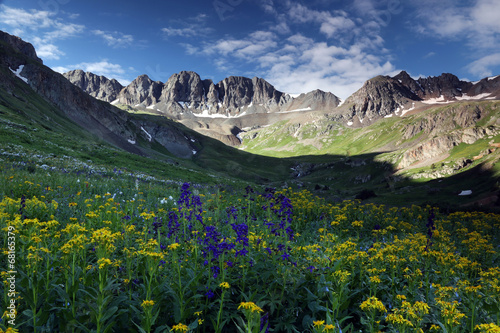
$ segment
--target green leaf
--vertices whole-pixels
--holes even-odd
[[[140,333],[147,333],[142,327],[133,321],[131,322],[138,328]]]
[[[117,305],[112,307],[108,308],[101,319],[102,322],[106,322],[118,309]]]

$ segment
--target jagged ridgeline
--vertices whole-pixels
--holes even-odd
[[[438,178],[450,178],[471,170],[487,172],[483,182],[476,182],[478,198],[496,196],[496,185],[499,136],[499,115],[500,76],[485,78],[477,82],[464,81],[451,74],[414,79],[404,71],[395,76],[378,76],[367,81],[359,90],[342,102],[334,93],[317,90],[293,96],[278,90],[263,78],[232,76],[215,83],[189,70],[173,74],[164,82],[151,80],[147,75],[140,75],[125,87],[115,80],[77,69],[62,75],[43,65],[32,45],[2,31],[1,35],[0,84],[3,106],[18,109],[11,100],[23,100],[36,108],[37,103],[25,96],[37,96],[56,111],[38,119],[33,113],[25,116],[40,122],[52,123],[57,117],[63,117],[79,128],[122,150],[138,155],[201,168],[259,182],[284,182],[324,190],[336,187],[339,191],[325,191],[334,197],[354,196],[365,187],[381,193],[414,186],[416,179],[420,182]],[[443,193],[442,185],[437,189],[426,183],[425,192]],[[456,184],[447,193],[451,195],[460,190]]]

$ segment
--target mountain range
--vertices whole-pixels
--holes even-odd
[[[127,105],[135,109],[170,117],[203,134],[211,136],[231,145],[240,145],[240,141],[236,139],[244,128],[268,125],[279,120],[278,114],[293,112],[319,111],[327,114],[346,125],[356,127],[369,125],[383,117],[402,116],[411,111],[424,108],[430,104],[439,104],[473,100],[494,100],[500,98],[500,76],[484,79],[474,83],[460,80],[454,75],[445,73],[437,77],[420,78],[416,80],[404,71],[393,77],[387,76],[378,76],[368,81],[357,91],[343,102],[331,92],[316,90],[293,97],[277,90],[269,83],[263,79],[231,76],[215,84],[209,79],[202,80],[196,72],[184,71],[174,74],[164,83],[160,81],[153,81],[146,75],[140,75],[125,88],[115,80],[80,70],[74,70],[63,74],[68,80],[92,96],[115,105]]]
[[[176,164],[192,161],[197,165],[244,178],[251,172],[258,182],[285,180],[304,187],[308,182],[322,189],[338,186],[351,195],[350,185],[357,184],[356,189],[369,187],[394,191],[394,184],[417,179],[429,180],[455,176],[477,166],[488,171],[488,182],[497,174],[496,163],[499,157],[496,149],[500,140],[500,121],[498,116],[500,93],[500,76],[485,78],[477,82],[464,81],[451,74],[414,79],[404,71],[395,76],[378,76],[367,81],[360,89],[343,101],[332,93],[316,90],[295,96],[279,91],[263,78],[231,76],[216,83],[191,71],[184,71],[174,74],[165,82],[153,81],[146,75],[140,75],[127,86],[122,86],[118,81],[77,69],[60,75],[44,65],[32,45],[4,32],[0,32],[0,106],[22,114],[31,122],[45,126],[57,120],[61,128],[66,126],[66,120],[116,148],[137,155]],[[498,187],[494,182],[477,197],[498,197]],[[51,109],[50,113],[28,114],[23,108],[37,110]],[[338,170],[337,176],[332,176],[332,170]],[[271,162],[275,170],[268,169]]]

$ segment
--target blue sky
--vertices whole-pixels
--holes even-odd
[[[344,99],[361,87],[364,81],[378,75],[394,75],[404,69],[414,77],[439,75],[444,72],[453,73],[462,79],[473,80],[500,74],[500,0],[478,0],[472,1],[450,0],[432,1],[378,0],[252,0],[186,0],[180,1],[158,0],[133,1],[75,0],[0,0],[0,30],[16,35],[33,44],[46,65],[59,72],[75,69],[81,69],[119,80],[123,84],[127,84],[139,75],[146,74],[154,80],[166,81],[172,74],[184,70],[196,71],[203,79],[212,79],[215,83],[230,75],[265,78],[279,90],[290,93],[299,93],[319,89],[331,92]]]

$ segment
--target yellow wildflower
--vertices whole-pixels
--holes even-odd
[[[313,325],[316,327],[318,327],[324,325],[325,321],[319,320],[315,321],[313,321]]]
[[[187,325],[180,323],[178,324],[173,326],[171,330],[171,331],[180,332],[186,332],[190,329],[189,328]]]
[[[360,308],[364,311],[377,310],[381,312],[388,312],[383,304],[377,297],[373,296],[364,301],[360,306]]]
[[[152,300],[144,300],[141,305],[141,307],[146,308],[146,307],[150,307],[154,306],[154,301]]]
[[[475,329],[485,333],[500,333],[500,326],[498,326],[493,323],[488,323],[490,324],[485,324],[477,325],[475,328]]]
[[[229,283],[227,282],[223,282],[218,285],[222,288],[229,289],[230,287]]]
[[[251,312],[263,312],[263,310],[258,306],[255,303],[251,302],[241,302],[238,308],[238,310],[242,308],[251,310]]]
[[[180,248],[180,244],[178,243],[175,243],[171,244],[167,247],[171,250],[174,250],[178,248],[179,246]]]

